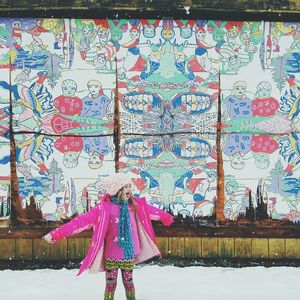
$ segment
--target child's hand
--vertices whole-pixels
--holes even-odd
[[[49,244],[53,244],[54,242],[53,238],[52,238],[51,234],[48,233],[47,235],[43,236],[43,239],[47,241]]]
[[[166,216],[162,219],[161,218],[161,222],[164,224],[162,225],[169,226],[174,223],[174,219],[173,216],[172,216],[169,214]]]

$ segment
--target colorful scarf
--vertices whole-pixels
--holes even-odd
[[[131,228],[130,224],[130,220],[128,208],[128,202],[126,201],[118,200],[115,196],[111,197],[111,201],[112,203],[120,206],[120,213],[118,227],[118,247],[124,249],[124,258],[127,259],[133,259],[135,255],[134,254],[134,253]]]

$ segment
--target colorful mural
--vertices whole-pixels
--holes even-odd
[[[239,222],[256,219],[288,220],[295,223],[300,222],[299,167],[299,123],[300,23],[258,22],[236,22],[212,20],[155,20],[133,19],[128,20],[64,19],[0,19],[0,26],[0,105],[0,203],[8,200],[10,185],[10,136],[15,138],[19,192],[24,208],[33,199],[46,220],[62,220],[90,209],[104,193],[100,179],[116,169],[130,172],[134,184],[135,194],[145,196],[150,203],[193,221],[214,222],[216,204],[220,195],[217,189],[220,173],[218,168],[224,168],[224,216],[228,221]],[[221,128],[221,151],[217,151],[217,128]],[[10,109],[13,113],[12,123],[13,133],[9,131]],[[9,209],[3,209],[2,218],[9,214]],[[216,165],[221,156],[224,166]]]

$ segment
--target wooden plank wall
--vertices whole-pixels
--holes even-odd
[[[287,239],[283,238],[225,238],[203,237],[159,237],[157,240],[158,246],[163,256],[168,257],[214,258],[218,257],[223,258],[250,258],[273,259],[300,259],[300,239],[291,238]],[[69,238],[50,246],[45,240],[37,239],[0,239],[0,260],[31,260],[35,261],[44,260],[49,260],[82,259],[87,251],[91,242],[91,238]]]

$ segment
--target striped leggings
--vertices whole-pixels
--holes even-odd
[[[120,261],[116,260],[107,259],[105,260],[106,278],[106,286],[104,296],[104,300],[113,300],[115,292],[117,285],[118,269],[121,269],[122,279],[125,290],[127,300],[135,300],[135,290],[133,282],[133,270],[134,262],[131,260],[124,260]]]

